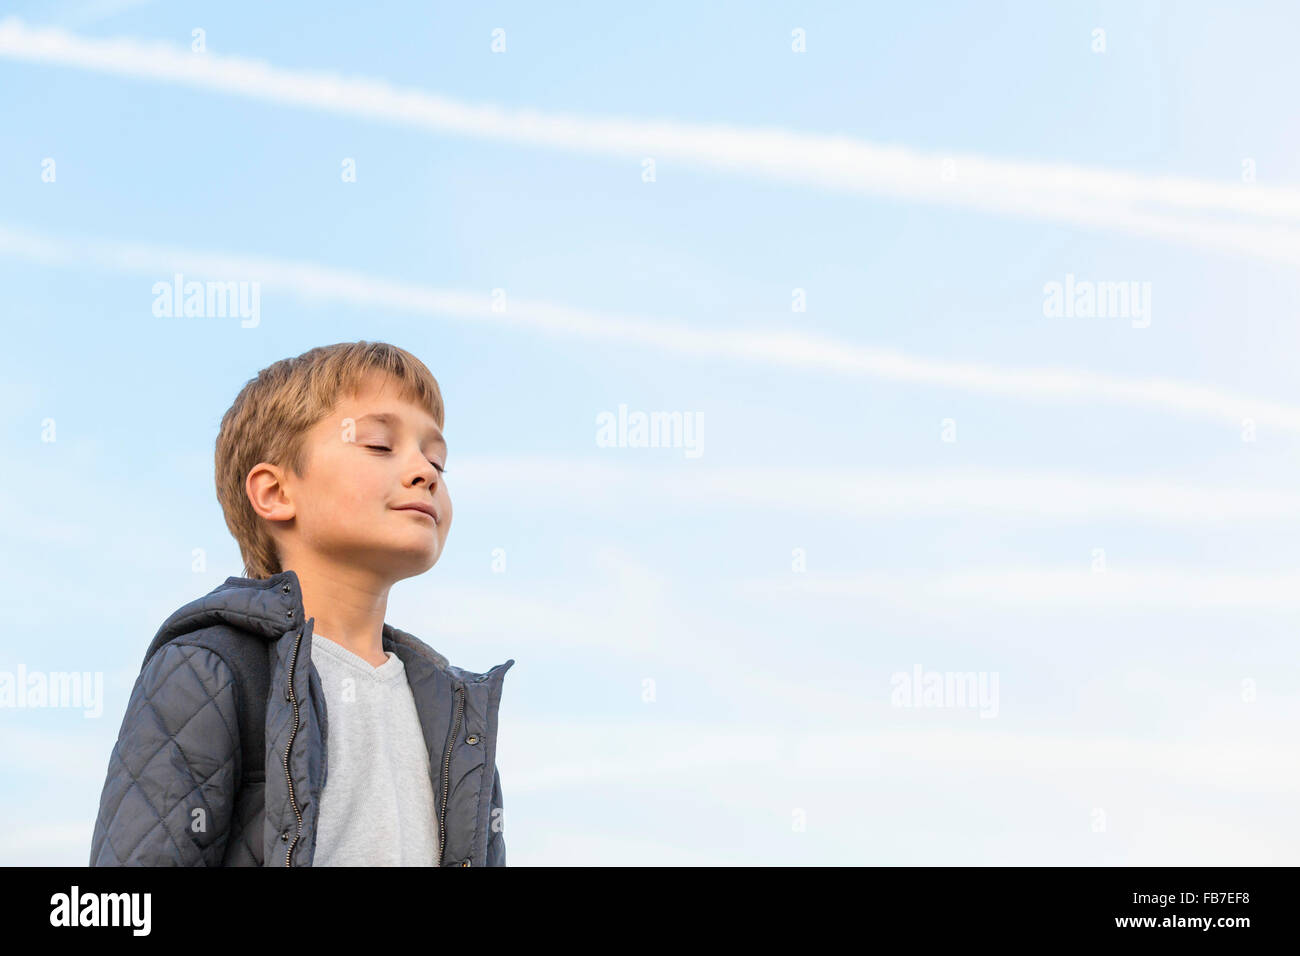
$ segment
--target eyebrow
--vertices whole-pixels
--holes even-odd
[[[357,423],[368,421],[373,421],[394,427],[401,427],[402,421],[398,416],[384,412],[379,413],[369,413],[358,418]],[[441,445],[446,450],[447,443],[441,432],[435,428],[427,432],[434,442]]]

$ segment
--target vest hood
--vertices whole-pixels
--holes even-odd
[[[233,576],[207,594],[180,607],[166,619],[149,645],[144,658],[145,664],[158,649],[174,639],[208,627],[223,625],[237,628],[272,643],[303,625],[305,616],[299,580],[295,570],[287,569],[263,580]],[[476,681],[486,675],[452,666],[446,657],[409,633],[385,623],[383,627],[383,643],[386,648],[401,644],[460,680]],[[314,617],[304,623],[310,627]]]

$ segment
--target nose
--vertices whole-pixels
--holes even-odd
[[[412,485],[417,486],[423,482],[432,490],[436,490],[439,474],[436,467],[427,459],[423,457],[423,453],[417,450],[419,456],[417,470],[412,480]]]

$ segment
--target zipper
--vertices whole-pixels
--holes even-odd
[[[298,821],[297,831],[286,852],[285,866],[289,868],[292,852],[301,834],[303,822],[300,810],[296,802],[291,775],[289,769],[289,757],[291,748],[299,726],[300,712],[293,685],[295,663],[302,637],[301,629],[298,633],[288,667],[288,695],[293,705],[294,722],[283,757],[283,765],[291,804]]]
[[[439,821],[439,866],[444,865],[443,854],[445,846],[445,824],[449,790],[449,777],[452,748],[458,734],[464,710],[464,688],[462,684],[456,688],[457,698],[457,711],[452,731],[448,739],[444,755],[442,776],[443,782],[443,790]]]

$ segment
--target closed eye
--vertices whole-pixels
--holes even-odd
[[[435,460],[429,462],[438,470],[439,474],[446,474],[446,469],[438,464]],[[385,446],[367,445],[365,447],[377,450],[387,451],[391,451],[391,449]]]

